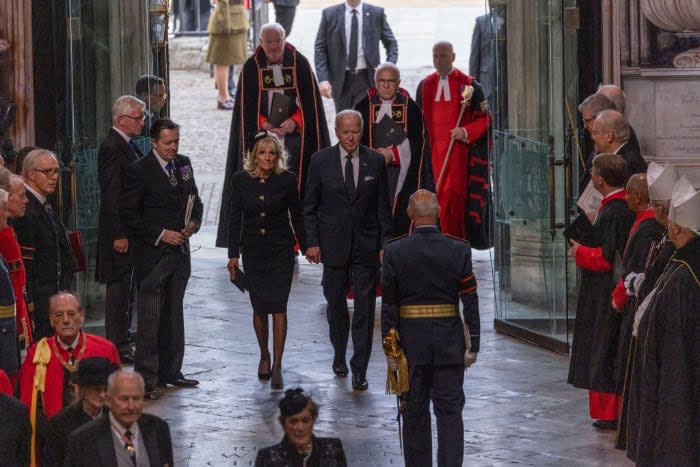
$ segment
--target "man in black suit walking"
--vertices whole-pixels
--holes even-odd
[[[147,398],[158,398],[163,395],[167,384],[183,386],[196,386],[198,381],[184,378],[181,370],[184,354],[184,332],[183,299],[190,272],[189,237],[197,231],[201,223],[203,208],[194,179],[192,166],[188,157],[177,154],[179,142],[179,125],[168,119],[157,119],[151,127],[152,149],[148,155],[131,164],[126,171],[124,194],[120,211],[122,222],[128,227],[135,279],[138,288],[137,303],[137,335],[135,361],[135,370],[142,374],[146,383]]]
[[[347,376],[345,357],[350,325],[346,297],[351,281],[354,287],[354,309],[352,321],[352,334],[354,354],[350,362],[353,375],[353,389],[367,390],[366,371],[370,359],[375,311],[375,289],[378,263],[385,238],[390,238],[392,221],[388,196],[386,166],[382,155],[360,144],[363,122],[360,112],[345,109],[337,114],[335,126],[339,144],[313,154],[309,168],[304,205],[304,219],[308,248],[305,255],[310,262],[323,264],[323,290],[327,303],[327,315],[330,331],[330,339],[334,349],[333,371],[338,376]]]
[[[144,156],[131,138],[139,136],[144,123],[145,111],[145,103],[132,96],[121,96],[115,102],[112,109],[113,126],[109,131],[98,152],[98,178],[101,193],[98,232],[98,242],[96,266],[96,278],[98,282],[106,284],[105,307],[105,326],[106,336],[118,349],[122,363],[129,364],[134,362],[129,339],[129,327],[131,323],[131,306],[132,302],[131,283],[132,262],[129,256],[129,241],[126,227],[121,221],[119,215],[119,206],[124,186],[124,178],[128,165]]]
[[[129,465],[138,466],[174,466],[171,437],[168,423],[157,416],[142,413],[144,397],[144,381],[138,373],[119,370],[110,375],[108,382],[107,404],[109,408],[109,413],[83,425],[69,436],[66,459],[63,465],[72,467],[115,466]]]
[[[396,64],[398,57],[398,43],[387,21],[383,8],[365,3],[360,0],[347,0],[346,2],[324,9],[315,42],[315,65],[321,96],[334,99],[336,112],[354,107],[365,95],[367,90],[374,85],[375,68],[381,63],[379,48],[379,41],[383,44],[386,51],[386,61]]]
[[[0,392],[0,425],[0,460],[3,465],[25,467],[30,465],[30,449],[32,430],[26,407],[16,399]]]
[[[22,173],[27,189],[26,195],[29,200],[24,217],[13,219],[12,223],[21,249],[27,276],[27,303],[33,303],[34,341],[54,334],[49,319],[49,298],[61,290],[69,289],[73,277],[74,267],[71,249],[65,227],[46,198],[55,192],[60,171],[57,158],[52,152],[44,149],[37,149],[30,152],[24,159]]]

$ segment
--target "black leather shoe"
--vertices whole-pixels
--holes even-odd
[[[167,391],[167,387],[159,385],[159,386],[146,387],[145,399],[152,400],[157,400],[161,398]]]
[[[605,430],[616,430],[618,426],[617,420],[593,420],[592,425],[596,428],[602,429]]]
[[[363,375],[353,374],[352,381],[352,386],[354,390],[356,390],[363,391],[368,389],[368,383],[366,379]]]
[[[339,377],[346,377],[348,374],[348,368],[344,361],[334,361],[333,366],[332,366],[334,374]]]
[[[189,387],[193,387],[198,385],[199,381],[192,379],[185,378],[184,375],[173,380],[168,382],[170,384],[174,386]]]

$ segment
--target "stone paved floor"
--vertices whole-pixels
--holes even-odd
[[[252,466],[257,449],[277,442],[283,436],[277,420],[277,403],[282,394],[256,379],[258,355],[248,298],[228,283],[225,250],[213,248],[231,113],[216,111],[213,81],[205,72],[175,70],[171,75],[172,117],[181,124],[181,152],[191,156],[205,206],[205,226],[193,240],[193,271],[186,296],[185,309],[186,338],[185,373],[202,381],[198,389],[171,389],[162,400],[148,403],[146,410],[166,418],[171,425],[177,466]],[[565,383],[569,359],[497,333],[493,330],[493,282],[488,252],[475,254],[475,269],[479,282],[482,329],[482,347],[477,364],[467,371],[465,382],[465,465],[496,466],[512,464],[557,466],[630,465],[621,453],[611,448],[612,433],[593,430],[587,415],[587,394]],[[379,341],[379,321],[375,327],[374,351],[368,373],[370,388],[365,392],[353,392],[349,380],[332,377],[331,354],[320,284],[321,268],[302,259],[297,267],[290,300],[288,337],[284,361],[284,376],[287,387],[299,385],[310,391],[321,407],[316,434],[342,438],[350,466],[390,466],[403,464],[397,439],[394,398],[384,394],[385,365]],[[447,37],[456,44],[457,66],[466,69],[468,44],[475,15],[483,14],[482,0],[448,1],[440,11],[415,0],[389,0],[386,13],[400,41],[400,60],[404,87],[413,92],[419,79],[430,72],[430,48],[436,40]],[[321,7],[331,2],[311,0],[299,12],[290,40],[310,58]],[[332,118],[332,103],[326,100],[328,117]]]

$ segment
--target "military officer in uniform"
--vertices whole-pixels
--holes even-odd
[[[421,189],[411,196],[407,211],[415,227],[412,233],[389,242],[385,245],[382,272],[382,334],[386,341],[394,336],[405,353],[408,362],[409,388],[403,399],[405,403],[403,411],[404,428],[403,432],[406,466],[432,466],[431,425],[428,400],[432,400],[438,429],[438,466],[462,466],[464,441],[462,411],[465,401],[463,389],[464,369],[474,363],[479,349],[479,332],[480,328],[475,276],[472,270],[470,245],[466,241],[440,233],[436,225],[440,208],[435,194]],[[398,370],[398,361],[388,353],[387,360],[390,371]],[[459,298],[463,304],[465,325],[459,317]]]

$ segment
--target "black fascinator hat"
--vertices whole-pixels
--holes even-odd
[[[279,402],[279,406],[281,414],[284,417],[292,416],[302,411],[307,406],[309,399],[308,397],[304,395],[302,388],[294,388],[286,390],[285,395]]]

